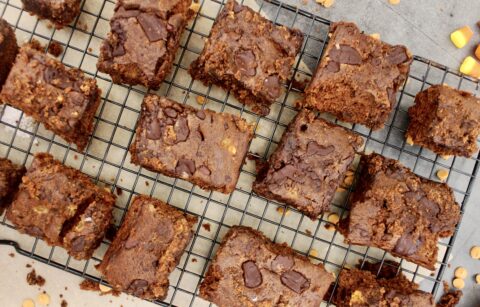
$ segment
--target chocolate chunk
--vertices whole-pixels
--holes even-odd
[[[176,110],[172,108],[165,108],[163,111],[163,113],[167,116],[171,118],[176,118],[178,114]]]
[[[329,61],[326,67],[326,71],[333,73],[335,73],[339,71],[340,70],[340,66],[338,62],[332,60],[330,61]]]
[[[387,61],[393,65],[398,65],[402,63],[407,62],[409,59],[406,48],[402,46],[395,46],[387,53],[386,57]]]
[[[335,147],[333,145],[325,146],[321,145],[314,141],[310,141],[307,145],[307,153],[309,156],[314,155],[326,156],[326,155],[330,154],[335,151]]]
[[[340,44],[338,49],[335,47],[330,50],[329,55],[330,59],[341,64],[356,65],[360,65],[362,62],[362,58],[359,52],[354,48],[348,45]]]
[[[176,122],[174,128],[175,134],[176,132],[176,142],[182,142],[186,141],[188,137],[190,132],[187,119],[183,117],[180,117]]]
[[[80,236],[75,238],[74,238],[71,243],[71,251],[74,252],[80,252],[84,250],[85,246],[85,236]]]
[[[156,140],[160,139],[162,134],[162,130],[159,122],[158,119],[152,119],[150,122],[146,131],[146,135],[148,139],[152,140]]]
[[[254,261],[247,261],[242,264],[243,275],[244,281],[245,286],[249,288],[255,288],[261,285],[262,283],[262,275],[258,267],[257,266]]]
[[[75,91],[80,92],[80,87],[78,83],[70,81],[70,77],[66,71],[51,66],[47,66],[43,73],[43,75],[45,82],[50,84],[58,88],[63,89],[70,88]]]
[[[272,270],[276,272],[280,271],[281,272],[289,270],[293,267],[294,263],[294,260],[292,256],[288,255],[277,255],[275,259],[272,261],[271,266]]]
[[[410,233],[404,233],[397,242],[395,247],[393,251],[401,255],[405,256],[409,256],[415,254],[420,244],[420,240],[415,240]]]
[[[175,171],[178,175],[181,175],[185,173],[189,176],[193,175],[196,169],[195,166],[195,161],[187,159],[179,159],[176,166]]]
[[[282,273],[282,274],[280,278],[283,285],[284,285],[293,291],[300,294],[304,291],[309,288],[310,284],[310,282],[302,273],[292,270]]]
[[[255,59],[255,54],[250,50],[240,50],[236,53],[235,58],[235,63],[240,72],[250,77],[255,76],[256,72],[256,67],[257,65]]]
[[[140,279],[135,279],[130,285],[127,291],[134,294],[136,296],[140,296],[144,294],[147,291],[149,284],[146,280]]]
[[[204,120],[206,117],[206,115],[204,111],[202,110],[198,110],[195,114],[199,119]]]
[[[155,42],[161,40],[167,40],[168,36],[168,32],[164,21],[157,17],[156,15],[147,13],[143,13],[139,15],[138,14],[137,19],[143,30],[150,42]]]
[[[207,167],[203,165],[201,165],[198,169],[198,171],[202,174],[206,176],[208,176],[212,173],[211,172],[208,167]]]
[[[280,81],[278,75],[272,75],[268,77],[267,77],[264,82],[264,85],[270,97],[278,97],[280,94]]]
[[[109,49],[109,57],[114,57],[123,56],[126,52],[124,47],[124,43],[126,39],[125,33],[120,22],[114,20],[111,24],[111,31],[114,36],[116,36],[116,40],[113,40],[114,44],[115,45],[108,45]]]

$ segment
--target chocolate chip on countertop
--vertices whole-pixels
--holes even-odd
[[[185,173],[189,176],[193,175],[196,169],[195,166],[195,161],[187,159],[181,158],[183,159],[179,159],[176,166],[175,171],[178,175],[183,175],[181,174]]]
[[[352,47],[347,45],[341,44],[338,49],[335,47],[330,50],[329,55],[330,59],[341,64],[356,65],[360,65],[362,62],[362,58],[360,54],[356,49]]]
[[[288,255],[277,255],[275,259],[271,262],[271,267],[273,271],[285,271],[289,270],[293,267],[294,263],[294,260],[292,256]]]
[[[397,65],[408,61],[409,59],[406,48],[402,46],[395,46],[387,53],[386,58],[387,61],[394,65]]]
[[[148,288],[149,283],[145,280],[141,279],[136,279],[130,284],[128,288],[128,292],[130,292],[137,296],[140,296],[144,294]]]
[[[280,278],[283,285],[284,285],[293,291],[300,294],[304,291],[309,288],[310,284],[310,282],[303,274],[293,270],[289,271],[283,272]]]
[[[264,82],[265,87],[268,93],[271,97],[278,97],[280,93],[280,81],[278,75],[272,75],[268,77],[267,77]]]
[[[251,261],[247,261],[242,264],[243,275],[245,286],[249,288],[255,288],[261,285],[262,283],[262,275],[259,269],[255,263],[255,262]]]
[[[150,42],[155,42],[161,40],[167,40],[168,36],[168,33],[165,22],[153,14],[143,13],[139,15],[138,14],[137,19],[145,34]]]

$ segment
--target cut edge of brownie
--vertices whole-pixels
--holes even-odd
[[[18,51],[18,47],[16,38],[15,33],[12,28],[8,22],[1,18],[0,19],[0,52],[1,56],[0,63],[0,92],[2,87],[8,76],[8,74],[15,60]]]
[[[69,25],[80,13],[80,8],[81,0],[65,0],[62,8],[56,8],[50,7],[54,5],[53,2],[59,3],[58,1],[44,0],[22,0],[24,10],[28,12],[33,15],[35,15],[40,19],[46,19],[52,22],[57,29],[61,29],[64,27]],[[49,1],[52,2],[51,4],[45,3]]]
[[[4,176],[5,182],[7,186],[0,186],[0,188],[4,188],[6,190],[0,191],[0,216],[2,215],[4,210],[10,205],[14,198],[16,191],[17,191],[22,180],[23,175],[26,173],[26,168],[23,166],[15,164],[7,158],[0,158],[0,176]],[[8,173],[4,172],[8,171]],[[0,184],[2,183],[0,180]],[[2,168],[5,167],[5,169]]]

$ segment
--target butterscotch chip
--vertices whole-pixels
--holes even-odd
[[[441,181],[445,181],[448,177],[449,173],[448,171],[444,169],[441,169],[437,171],[437,176]]]
[[[477,274],[475,279],[477,284],[480,284],[480,274]]]
[[[328,221],[333,224],[337,224],[338,223],[340,219],[338,215],[339,214],[333,213],[331,213],[328,217]]]
[[[310,256],[314,257],[318,257],[318,252],[317,250],[312,248],[309,253]]]
[[[470,250],[470,254],[473,259],[480,259],[480,246],[475,246]]]
[[[415,145],[414,144],[412,137],[408,135],[406,139],[406,143],[411,146]]]
[[[196,99],[197,103],[201,105],[203,105],[207,102],[206,101],[205,97],[201,96],[197,96]]]
[[[463,289],[465,285],[465,284],[464,280],[459,278],[457,278],[453,280],[453,286],[457,289]]]
[[[277,207],[277,209],[276,209],[278,213],[283,214],[285,211],[285,216],[288,216],[290,213],[290,209],[282,207]]]
[[[328,8],[332,6],[334,4],[335,0],[316,0],[317,3],[320,4],[325,7]]]
[[[455,271],[455,277],[459,278],[464,279],[466,278],[468,274],[467,270],[463,267],[458,267]]]
[[[111,288],[106,286],[102,284],[98,284],[100,285],[98,286],[100,291],[104,293],[109,292],[112,290]]]
[[[381,37],[379,33],[374,33],[370,34],[371,37],[375,39],[380,40],[381,38]]]
[[[398,5],[400,2],[400,0],[389,0],[389,3],[393,5]]]
[[[31,299],[25,299],[22,303],[22,307],[35,307],[35,304],[33,300]]]
[[[44,293],[40,293],[37,298],[38,303],[42,305],[49,305],[50,303],[50,296],[48,294]]]
[[[451,158],[451,155],[442,155],[440,156],[443,160],[447,160]]]

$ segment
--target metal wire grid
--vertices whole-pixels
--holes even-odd
[[[224,234],[230,226],[237,224],[246,225],[259,229],[276,242],[286,242],[299,252],[310,256],[313,262],[323,262],[328,270],[336,272],[359,261],[381,261],[383,265],[389,265],[385,260],[393,258],[379,249],[346,245],[337,233],[326,230],[327,219],[324,215],[317,221],[310,220],[297,211],[253,194],[250,189],[255,173],[253,162],[248,159],[242,170],[238,186],[231,195],[204,191],[183,180],[173,179],[130,165],[128,147],[133,139],[135,125],[145,88],[114,85],[108,76],[97,72],[95,65],[100,44],[109,29],[108,22],[113,11],[114,1],[87,1],[82,4],[81,16],[68,28],[58,32],[23,11],[19,0],[0,0],[0,15],[15,27],[17,36],[30,40],[34,38],[48,45],[55,41],[60,42],[66,50],[60,58],[66,65],[79,67],[97,80],[103,91],[103,101],[96,115],[95,130],[85,154],[78,153],[61,139],[37,124],[32,125],[22,112],[6,107],[0,110],[0,155],[27,166],[34,152],[48,151],[65,163],[73,166],[88,174],[100,185],[105,185],[120,194],[115,209],[116,224],[120,225],[132,195],[140,193],[157,197],[191,214],[197,215],[200,221],[196,227],[195,235],[170,279],[171,283],[169,294],[165,302],[155,301],[159,305],[197,306],[209,304],[197,297],[199,283]],[[335,122],[356,131],[366,139],[365,151],[375,151],[397,159],[423,177],[435,179],[435,172],[440,168],[449,170],[448,182],[464,212],[478,170],[479,158],[442,158],[424,149],[405,144],[404,135],[407,119],[406,109],[412,104],[416,93],[432,84],[445,83],[479,94],[479,82],[423,58],[415,57],[409,79],[399,95],[399,102],[384,130],[374,132],[362,126]],[[205,97],[208,102],[200,107],[239,114],[248,120],[256,123],[256,137],[249,150],[264,160],[275,148],[285,128],[296,112],[293,105],[301,90],[293,80],[286,85],[286,92],[273,107],[269,117],[260,117],[246,109],[227,93],[216,87],[206,87],[190,78],[186,71],[191,61],[197,57],[222,4],[220,0],[202,0],[200,11],[185,31],[173,70],[157,93],[199,107],[194,101],[197,96]],[[309,79],[320,59],[327,40],[329,21],[280,2],[244,0],[245,4],[256,8],[279,24],[299,28],[305,33],[305,42],[292,74],[296,80]],[[100,262],[109,242],[105,241],[90,261],[77,261],[69,257],[63,249],[49,247],[43,241],[16,233],[4,216],[1,222],[2,234],[11,240],[0,240],[0,244],[12,244],[19,253],[76,275],[104,283],[93,266]],[[437,294],[457,232],[452,238],[439,242],[440,253],[436,271],[432,273],[418,266],[399,259],[403,273],[416,282],[422,281],[422,289]],[[336,194],[331,210],[343,217],[348,212],[346,205],[352,186],[346,186]],[[7,117],[7,113],[16,115]]]

